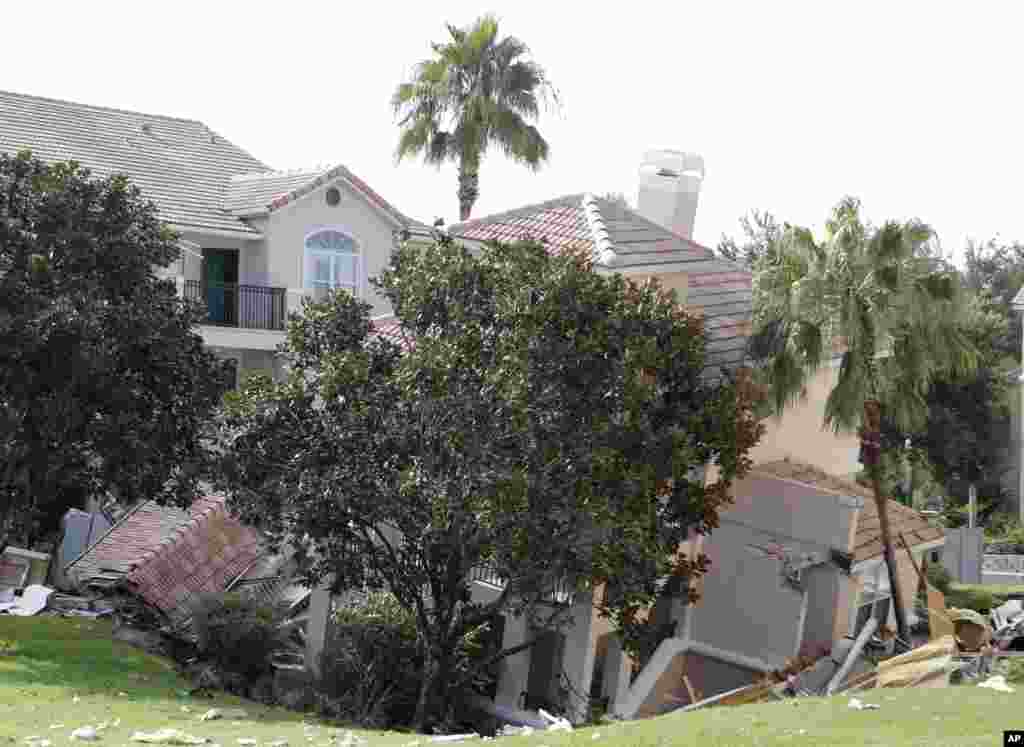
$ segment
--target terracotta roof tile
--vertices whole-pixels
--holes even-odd
[[[121,576],[142,597],[173,619],[190,613],[188,601],[198,594],[221,591],[255,562],[263,553],[259,532],[230,517],[222,497],[200,497],[186,510],[160,505],[153,501],[144,501],[131,510],[77,560],[67,566],[67,571],[83,585],[96,576]]]
[[[619,204],[587,194],[575,194],[454,225],[449,229],[453,237],[479,241],[495,240],[508,242],[528,238],[546,241],[552,252],[578,250],[590,253],[598,264],[618,268],[634,266],[654,267],[671,262],[687,273],[686,306],[704,317],[708,334],[708,347],[705,376],[716,377],[721,367],[734,368],[744,361],[746,341],[750,334],[752,274],[736,264],[716,257],[711,250],[674,233]]]
[[[127,576],[128,583],[139,595],[173,619],[182,619],[191,616],[191,603],[198,595],[224,591],[230,583],[253,565],[265,553],[257,531],[243,524],[229,515],[221,501],[177,530],[174,535],[146,555]]]
[[[196,499],[187,511],[171,506],[161,506],[154,501],[142,501],[126,513],[102,536],[66,567],[65,571],[84,581],[102,571],[126,574],[145,557],[147,553],[175,534],[176,530],[210,510],[220,499],[203,497]]]

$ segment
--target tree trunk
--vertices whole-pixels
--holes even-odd
[[[464,221],[469,219],[473,207],[479,195],[479,157],[473,154],[464,154],[460,160],[459,171],[459,181],[458,196],[460,208],[460,220]]]
[[[427,734],[427,723],[429,716],[430,703],[437,677],[437,667],[428,647],[424,665],[423,678],[421,682],[418,700],[412,726],[416,732]]]
[[[884,559],[887,567],[897,626],[897,636],[909,646],[910,640],[897,565],[890,530],[888,512],[888,500],[883,494],[880,477],[880,404],[876,401],[866,401],[864,405],[865,426],[862,432],[864,458],[871,480],[879,520]]]
[[[413,727],[417,732],[427,734],[436,721],[444,720],[448,706],[446,688],[451,675],[452,654],[443,649],[438,654],[438,647],[430,646],[427,650],[426,661],[414,718]],[[436,712],[431,709],[436,706],[440,709]]]

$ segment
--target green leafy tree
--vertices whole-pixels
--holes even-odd
[[[186,502],[194,496],[204,459],[202,428],[219,401],[224,371],[193,330],[199,314],[177,296],[174,283],[155,276],[179,256],[175,238],[158,220],[154,209],[124,177],[97,179],[73,163],[49,166],[23,152],[16,157],[0,155],[0,541],[28,543],[55,528],[56,519],[70,507],[82,507],[87,497],[154,498]]]
[[[976,293],[987,293],[992,302],[990,308],[1003,316],[1007,325],[996,341],[996,350],[1019,365],[1022,335],[1020,314],[1012,308],[1012,300],[1024,285],[1024,244],[1018,242],[1004,244],[991,240],[985,243],[969,242],[965,252],[965,286]]]
[[[689,315],[658,285],[598,274],[580,257],[552,256],[538,243],[486,246],[477,257],[441,234],[431,247],[403,245],[375,283],[392,304],[411,349],[370,333],[369,306],[342,292],[304,308],[289,324],[286,353],[292,372],[288,382],[274,386],[265,381],[231,399],[223,424],[225,489],[242,515],[263,525],[273,539],[293,545],[311,584],[332,577],[335,590],[365,585],[389,591],[414,617],[425,668],[414,722],[420,730],[447,716],[450,706],[480,671],[534,641],[458,666],[459,644],[498,615],[523,615],[549,629],[566,625],[574,595],[604,586],[596,601],[605,614],[621,622],[655,600],[661,580],[697,574],[704,568],[674,554],[689,529],[711,531],[732,480],[750,467],[745,453],[761,434],[760,425],[744,408],[741,388],[728,380],[710,385],[703,378],[705,336],[700,319]],[[472,601],[473,577],[496,579],[502,590],[489,602]],[[707,488],[691,469],[715,461],[721,476]]]
[[[975,368],[975,352],[961,325],[962,305],[958,274],[930,251],[933,230],[919,222],[888,222],[875,229],[863,223],[858,200],[846,198],[835,207],[819,242],[808,229],[786,226],[759,264],[755,286],[755,333],[751,350],[761,363],[776,413],[803,396],[808,380],[831,358],[836,341],[842,349],[838,378],[825,403],[825,424],[837,431],[859,429],[862,439],[862,460],[872,482],[893,597],[902,599],[889,526],[887,498],[881,487],[881,412],[908,431],[921,428],[928,414],[927,394],[933,381],[944,372],[965,372]],[[896,605],[897,632],[904,641],[910,641],[903,606]]]
[[[927,417],[918,431],[907,432],[889,417],[883,418],[883,442],[894,451],[905,448],[908,438],[911,445],[906,457],[915,462],[925,460],[944,491],[962,505],[967,499],[967,489],[973,484],[979,489],[979,505],[983,503],[992,510],[999,509],[1002,477],[1007,469],[1006,451],[1011,420],[1010,398],[1013,389],[1009,374],[1013,362],[1004,356],[1004,347],[1009,325],[1002,303],[986,288],[971,294],[966,303],[965,313],[960,323],[964,335],[977,351],[977,368],[971,371],[938,373],[932,380],[927,395]]]
[[[742,238],[738,240],[723,234],[717,248],[717,252],[720,256],[753,269],[779,240],[785,227],[779,224],[771,213],[754,210],[750,214],[740,217]]]
[[[398,86],[392,98],[392,105],[401,129],[397,159],[421,153],[427,163],[438,165],[450,161],[458,164],[458,196],[461,220],[467,220],[479,195],[479,172],[482,159],[490,146],[498,146],[506,156],[535,170],[548,159],[549,145],[531,121],[538,120],[541,103],[554,91],[542,67],[526,58],[530,51],[523,42],[511,35],[498,39],[498,20],[486,14],[466,29],[447,26],[450,39],[444,43],[432,43],[433,57],[419,64],[411,80]]]

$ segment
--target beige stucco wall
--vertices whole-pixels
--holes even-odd
[[[755,464],[772,462],[788,458],[815,466],[830,474],[841,476],[850,476],[860,471],[858,459],[859,442],[855,433],[834,434],[831,429],[823,428],[826,400],[838,374],[838,367],[826,366],[820,370],[808,384],[806,400],[792,405],[785,410],[781,418],[771,417],[765,420],[766,431],[759,443],[751,450],[750,456]]]
[[[305,238],[313,231],[323,228],[337,228],[355,239],[361,252],[361,280],[364,299],[373,305],[372,315],[388,313],[390,309],[386,301],[369,286],[368,278],[378,274],[389,262],[392,250],[395,225],[342,182],[338,181],[321,187],[271,214],[264,227],[268,272],[273,284],[293,289],[305,287],[303,254]],[[329,186],[336,186],[341,192],[341,203],[332,207],[326,203],[324,193]]]

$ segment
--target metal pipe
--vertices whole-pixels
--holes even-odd
[[[878,626],[877,618],[871,617],[866,623],[842,665],[830,681],[826,689],[826,695],[831,696],[846,677]]]

